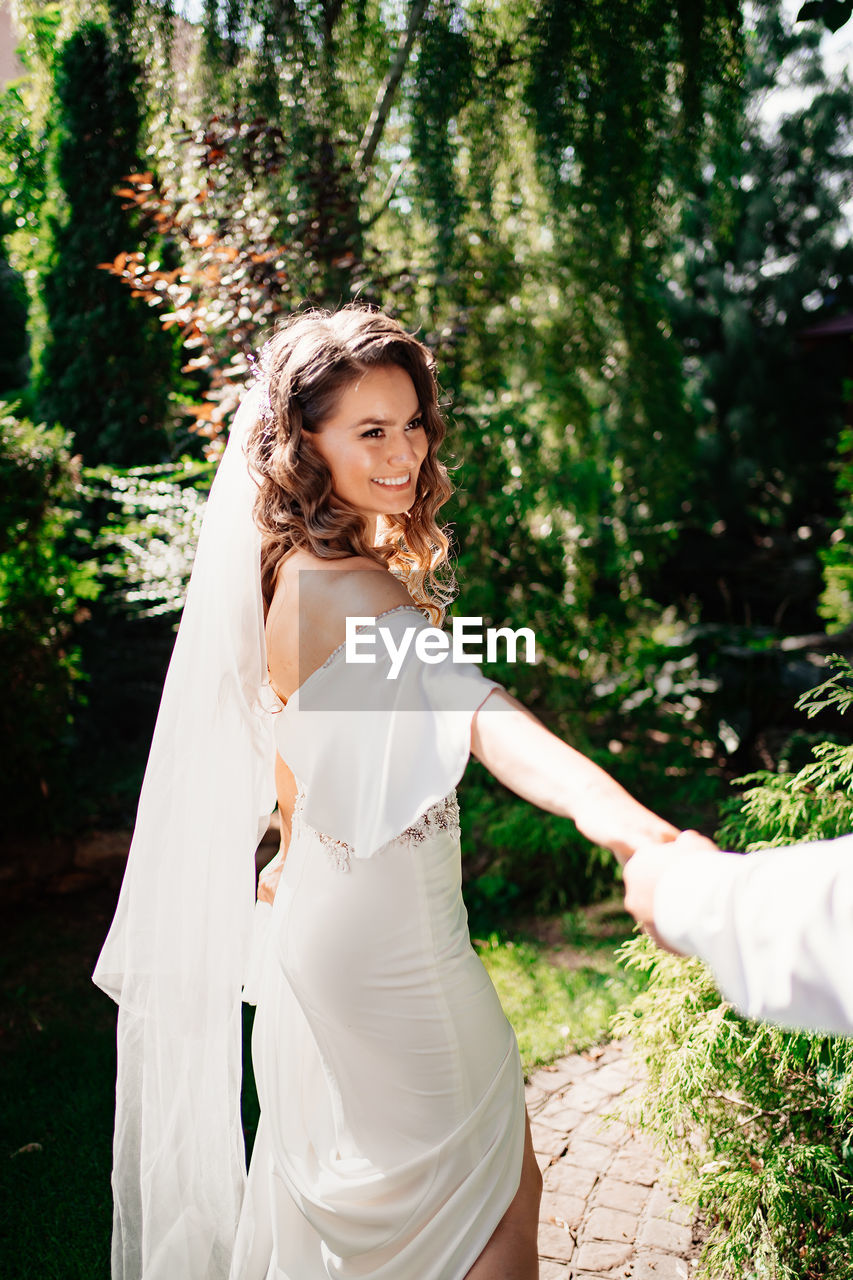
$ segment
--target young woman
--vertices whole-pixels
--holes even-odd
[[[120,1003],[114,1276],[288,1280],[535,1280],[541,1179],[532,1148],[516,1040],[469,940],[461,892],[457,785],[471,751],[503,783],[538,807],[572,818],[583,833],[625,860],[639,844],[675,840],[678,831],[635,801],[609,776],[555,736],[475,665],[460,663],[424,632],[442,620],[452,589],[440,575],[449,546],[435,519],[451,488],[438,455],[444,435],[430,353],[381,312],[355,308],[295,316],[264,352],[261,393],[244,402],[214,486],[149,764],[122,900],[95,977]],[[262,1113],[245,1190],[234,1103],[239,1091],[235,1003],[248,965],[257,1011],[251,1048]],[[283,837],[279,855],[261,876],[256,936],[248,963],[246,850],[254,851],[273,763]],[[179,919],[166,885],[178,865],[189,914]],[[204,814],[202,833],[182,826],[188,793]],[[176,782],[189,746],[195,744],[189,778]]]

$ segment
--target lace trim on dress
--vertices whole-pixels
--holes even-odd
[[[411,846],[422,843],[432,834],[439,831],[449,831],[457,839],[460,834],[460,815],[455,789],[446,796],[430,806],[416,822],[388,844],[393,844],[401,840],[405,841]],[[300,826],[313,832],[340,871],[350,871],[352,850],[350,845],[313,828],[305,821],[303,813],[305,794],[302,784],[298,783],[292,818],[293,830]]]
[[[382,611],[373,616],[373,622],[377,622],[391,614],[404,610],[409,611],[414,610],[426,616],[424,610],[413,602],[409,604],[401,604]],[[320,671],[326,668],[346,647],[348,641],[344,641],[328,654],[328,657],[305,679],[304,684]],[[356,632],[367,630],[371,623],[366,624],[360,624],[355,628]]]

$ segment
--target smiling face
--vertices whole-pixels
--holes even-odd
[[[343,390],[333,412],[312,435],[312,442],[330,469],[334,493],[367,516],[371,540],[375,537],[377,515],[388,516],[408,511],[415,499],[418,473],[428,451],[428,440],[415,387],[410,375],[396,364],[368,368]]]

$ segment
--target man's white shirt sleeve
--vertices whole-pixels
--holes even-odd
[[[853,1035],[853,834],[835,840],[780,848],[746,856],[721,852],[687,854],[665,870],[655,889],[654,925],[662,940],[679,952],[697,955],[710,966],[725,997],[747,1015],[785,1025]]]

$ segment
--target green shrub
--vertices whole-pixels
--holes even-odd
[[[740,1017],[720,996],[705,965],[659,952],[644,936],[627,943],[621,953],[628,966],[648,975],[649,985],[614,1022],[617,1034],[631,1033],[648,1066],[648,1087],[638,1103],[637,1120],[657,1137],[683,1170],[685,1198],[705,1212],[711,1229],[696,1280],[815,1280],[849,1280],[853,1273],[853,1039],[785,1031]],[[750,850],[839,834],[853,829],[853,747],[826,741],[813,748],[811,761],[795,775],[755,774],[744,780],[749,790],[729,806],[718,838],[726,846]],[[853,668],[836,657],[834,676],[797,703],[811,715],[827,708],[844,713],[853,702]]]
[[[853,534],[853,429],[845,426],[841,431],[837,450],[838,464],[836,487],[841,507],[840,518],[829,544],[820,554],[824,575],[824,588],[819,605],[819,614],[837,628],[849,627],[853,621],[853,558],[850,551],[851,538]],[[847,382],[845,386],[845,399],[849,401],[853,396],[853,383]]]
[[[471,761],[460,787],[460,802],[463,813],[463,868],[465,879],[465,899],[473,932],[482,933],[503,925],[521,911],[551,912],[589,903],[612,891],[616,862],[608,851],[590,847],[571,821],[535,809],[496,782],[479,763]]]
[[[4,674],[3,698],[0,702],[0,797],[6,833],[35,826],[44,833],[60,828],[71,791],[69,770],[75,709],[83,699],[79,645],[75,641],[76,627],[88,612],[81,602],[94,600],[99,592],[93,560],[85,558],[85,547],[73,543],[79,493],[75,461],[69,454],[70,435],[59,428],[49,428],[15,416],[12,406],[0,403],[0,667]]]
[[[132,827],[164,681],[191,570],[213,464],[183,458],[172,464],[120,470],[112,467],[84,468],[81,489],[101,590],[82,636],[82,662],[87,676],[87,701],[76,721],[74,766],[75,810],[69,817],[69,830],[93,825],[104,828]]]
[[[29,340],[27,331],[28,299],[23,278],[9,264],[3,244],[0,238],[0,331],[5,336],[0,351],[0,393],[12,394],[26,385],[29,373]]]
[[[61,197],[59,210],[50,220],[52,248],[40,286],[48,327],[37,383],[39,415],[74,430],[75,447],[89,465],[104,462],[125,466],[163,460],[172,452],[164,425],[175,368],[172,343],[146,305],[101,267],[139,243],[140,233],[116,188],[139,166],[141,119],[137,97],[140,75],[120,28],[115,33],[100,22],[83,21],[55,52],[53,84],[54,95],[50,169]]]

